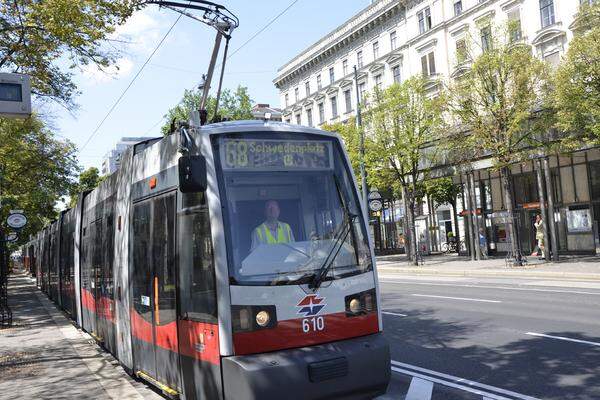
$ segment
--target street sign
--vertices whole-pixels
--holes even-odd
[[[376,190],[372,190],[368,195],[368,200],[381,200],[382,198],[381,194]]]
[[[18,236],[16,232],[11,232],[6,236],[5,241],[10,242],[14,242],[18,240]]]
[[[6,221],[9,227],[16,229],[20,229],[24,227],[27,223],[27,219],[24,214],[20,213],[13,213],[8,216]]]
[[[376,212],[380,211],[382,208],[382,203],[380,200],[376,199],[369,201],[369,209],[370,207],[371,211]]]
[[[31,87],[30,78],[28,75],[12,73],[0,73],[0,116],[10,118],[28,118],[31,114]]]

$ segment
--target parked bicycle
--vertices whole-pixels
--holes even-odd
[[[441,244],[441,251],[444,253],[453,253],[458,252],[458,250],[463,248],[463,241],[449,241]]]

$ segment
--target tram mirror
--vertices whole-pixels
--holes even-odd
[[[178,161],[179,182],[180,192],[185,193],[204,192],[207,188],[206,158],[200,155],[196,155],[192,156],[181,156]]]

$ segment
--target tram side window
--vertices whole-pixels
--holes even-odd
[[[209,323],[217,323],[217,303],[215,285],[215,275],[209,214],[203,197],[194,199],[196,201],[185,201],[185,194],[183,204],[193,208],[193,211],[181,213],[179,219],[179,229],[180,281],[181,311],[182,317]]]
[[[154,212],[152,220],[152,254],[156,280],[155,295],[158,295],[158,299],[159,315],[154,317],[156,325],[166,325],[176,319],[176,296],[175,273],[174,230],[175,222],[174,218],[175,212],[175,195],[168,195],[153,200],[153,204]]]
[[[140,316],[149,322],[152,322],[152,314],[150,294],[151,294],[151,280],[147,277],[151,272],[151,264],[149,259],[150,249],[150,216],[151,214],[150,201],[134,205],[133,220],[133,258],[132,279],[131,281],[133,306]]]

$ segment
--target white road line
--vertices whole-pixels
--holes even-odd
[[[435,295],[415,294],[411,294],[412,296],[421,297],[435,298],[448,299],[456,300],[471,301],[477,302],[494,303],[502,303],[502,301],[496,300],[488,300],[484,299],[468,298],[459,297],[441,296]]]
[[[498,286],[481,285],[463,284],[434,283],[430,282],[396,281],[398,280],[381,279],[380,278],[380,282],[387,283],[414,285],[435,286],[462,287],[472,288],[495,289],[503,290],[524,291],[533,291],[538,292],[557,293],[574,294],[593,295],[600,296],[600,292],[573,291],[569,290],[544,289],[528,288],[521,288]]]
[[[447,374],[392,360],[392,370],[399,372],[406,373],[412,376],[417,376],[438,383],[453,387],[461,386],[465,390],[469,391],[473,393],[485,395],[491,399],[508,399],[489,392],[493,392],[501,394],[522,400],[538,400],[537,398],[521,394],[516,392],[473,381]],[[478,388],[486,390],[487,392],[483,392],[473,388]],[[418,371],[427,375],[424,375],[412,371]],[[428,375],[432,375],[436,377],[427,376]]]
[[[406,317],[409,315],[404,314],[391,312],[383,311],[382,310],[382,314],[392,315],[393,316]]]
[[[406,395],[405,400],[419,400],[430,399],[433,391],[433,382],[416,377],[413,377],[410,384],[409,389]]]
[[[527,332],[524,334],[532,336],[548,338],[553,339],[568,341],[577,343],[590,345],[595,346],[600,346],[600,342],[594,342],[566,337],[549,335],[539,333],[531,332]]]

